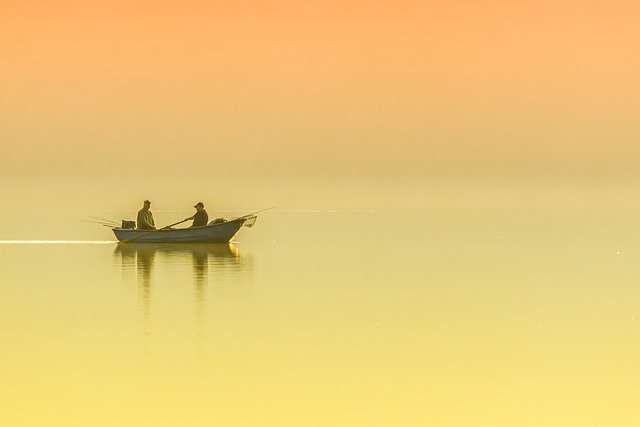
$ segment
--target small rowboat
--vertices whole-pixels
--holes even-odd
[[[257,217],[253,214],[230,220],[226,222],[217,222],[213,221],[204,226],[175,229],[166,227],[158,230],[149,230],[131,229],[116,227],[112,229],[117,239],[122,243],[227,243],[231,241],[243,226],[252,227]]]

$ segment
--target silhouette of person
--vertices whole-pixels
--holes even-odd
[[[208,215],[206,211],[202,202],[198,202],[194,207],[197,212],[192,216],[185,220],[193,220],[191,227],[196,227],[203,226],[208,224]]]
[[[148,200],[144,200],[143,208],[138,211],[137,218],[137,229],[143,229],[154,230],[156,229],[155,224],[152,213],[150,209],[151,202]]]

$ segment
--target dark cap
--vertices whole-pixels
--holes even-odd
[[[200,206],[204,208],[204,204],[202,202],[198,202],[195,206],[194,204],[194,208]]]
[[[144,200],[144,204],[150,204],[152,203],[148,200]]]

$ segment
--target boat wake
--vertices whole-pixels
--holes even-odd
[[[84,245],[82,244],[91,245],[96,245],[113,244],[117,242],[113,241],[99,241],[77,240],[0,240],[0,244],[71,244]]]

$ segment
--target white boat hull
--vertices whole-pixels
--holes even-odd
[[[227,222],[215,224],[210,224],[205,226],[176,229],[143,230],[133,229],[114,228],[112,229],[117,239],[123,243],[228,243],[233,239],[248,218],[239,218]]]

